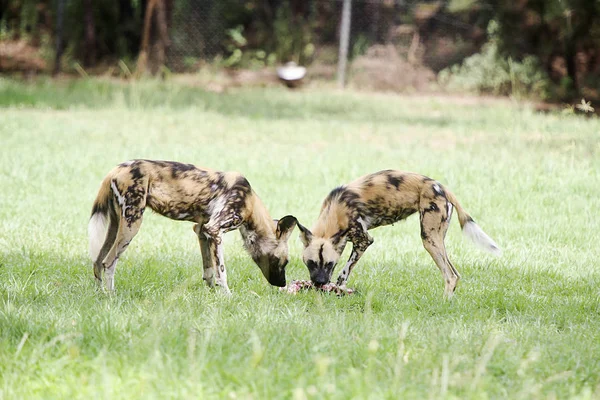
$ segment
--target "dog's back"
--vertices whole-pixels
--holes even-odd
[[[419,204],[423,187],[435,181],[422,175],[408,172],[393,170],[384,170],[358,178],[346,185],[341,186],[331,191],[324,201],[321,210],[321,214],[313,231],[317,236],[328,237],[347,227],[350,220],[360,217],[366,219],[367,225],[372,228],[393,223],[406,218],[419,210]]]

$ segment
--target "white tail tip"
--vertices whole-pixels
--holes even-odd
[[[89,254],[93,262],[95,262],[101,250],[105,240],[108,228],[108,220],[107,216],[100,213],[96,213],[90,218],[88,226],[89,248]]]
[[[469,221],[463,226],[463,231],[464,235],[468,237],[475,244],[485,250],[497,256],[501,255],[501,250],[491,238],[473,221]]]

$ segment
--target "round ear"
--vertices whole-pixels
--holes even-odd
[[[297,223],[298,227],[300,230],[300,238],[304,246],[304,247],[308,247],[311,241],[312,241],[313,235],[309,230],[298,222]]]
[[[287,241],[289,238],[293,230],[297,223],[296,217],[289,215],[282,218],[277,221],[276,234],[276,239],[281,240]]]

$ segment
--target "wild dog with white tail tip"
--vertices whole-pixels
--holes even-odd
[[[492,253],[499,254],[500,250],[491,238],[486,235],[461,206],[454,195],[438,182],[420,174],[391,170],[384,170],[360,178],[348,184],[334,189],[324,200],[318,220],[311,231],[298,223],[301,232],[300,236],[304,246],[303,260],[309,271],[311,280],[317,285],[323,285],[329,283],[333,270],[349,240],[353,245],[352,252],[348,261],[337,279],[337,286],[345,286],[352,270],[363,254],[373,242],[368,230],[400,221],[419,211],[422,242],[445,278],[445,295],[451,297],[461,276],[447,257],[444,240],[452,214],[453,206],[457,211],[459,221],[464,234],[484,249]]]
[[[222,172],[199,168],[193,165],[169,161],[133,160],[118,165],[104,178],[93,207],[88,229],[95,279],[101,285],[103,271],[105,276],[107,290],[113,290],[116,262],[139,230],[146,206],[162,215],[175,220],[196,222],[193,228],[199,240],[204,270],[203,278],[209,286],[219,285],[229,294],[223,254],[222,234],[239,228],[245,247],[269,283],[276,286],[286,286],[285,269],[288,259],[288,249],[287,242],[296,224],[296,218],[288,215],[278,220],[272,220],[265,206],[244,177],[237,172]]]

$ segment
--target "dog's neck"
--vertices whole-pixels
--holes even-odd
[[[349,225],[351,219],[352,211],[347,204],[345,204],[334,201],[323,208],[316,223],[313,227],[312,232],[315,237],[324,238],[329,239],[341,230],[345,230]]]
[[[239,229],[243,239],[245,248],[249,251],[252,257],[258,257],[265,254],[269,254],[277,245],[275,234],[275,223],[265,206],[257,195],[254,193],[248,205],[252,210],[248,219]]]

